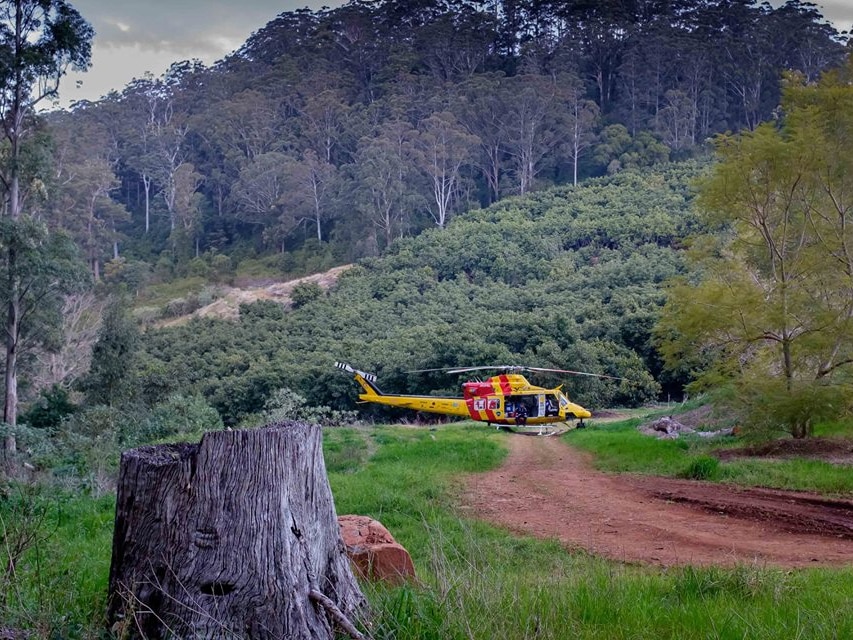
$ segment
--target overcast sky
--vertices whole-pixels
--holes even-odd
[[[159,77],[173,62],[197,58],[209,65],[240,47],[253,32],[263,27],[280,13],[306,7],[339,6],[343,1],[299,0],[132,0],[70,0],[72,4],[94,28],[92,67],[85,73],[69,73],[60,86],[61,105],[65,106],[74,101],[83,99],[96,100],[113,89],[120,90],[131,80],[142,76],[149,71]]]
[[[72,0],[72,4],[93,26],[96,32],[93,44],[92,68],[84,74],[68,74],[60,88],[62,107],[81,99],[96,100],[113,89],[120,90],[131,80],[149,71],[159,77],[173,62],[196,58],[209,65],[241,46],[251,33],[261,28],[280,13],[308,6],[313,9],[344,4],[342,0],[199,0]],[[853,0],[825,0],[816,2],[823,14],[841,31],[850,29],[853,22]],[[781,5],[784,0],[771,0],[773,6]]]

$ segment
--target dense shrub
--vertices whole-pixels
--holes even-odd
[[[286,420],[295,420],[319,424],[330,427],[355,424],[358,419],[358,413],[354,411],[333,410],[327,406],[311,406],[304,396],[288,388],[283,388],[275,391],[266,403],[263,412],[256,421],[261,424],[266,424]]]
[[[720,463],[718,459],[712,456],[707,455],[703,455],[693,458],[690,462],[683,473],[683,477],[696,480],[713,480],[718,476]]]
[[[290,296],[292,300],[294,308],[299,308],[310,302],[322,297],[324,291],[320,285],[314,282],[308,281],[304,281],[295,285]]]

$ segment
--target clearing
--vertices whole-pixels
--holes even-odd
[[[213,317],[234,320],[239,316],[239,308],[241,304],[248,304],[261,300],[270,300],[284,305],[292,303],[291,294],[296,286],[303,283],[315,283],[326,290],[335,284],[342,273],[350,269],[353,265],[349,264],[332,268],[324,272],[310,275],[283,282],[269,282],[237,287],[221,286],[222,295],[212,303],[198,309],[190,314],[168,319],[157,324],[161,328],[183,324],[193,317]]]
[[[637,475],[608,475],[592,468],[589,456],[576,450],[557,438],[514,435],[506,437],[511,452],[500,469],[468,477],[462,497],[463,508],[481,518],[521,534],[558,540],[567,546],[623,562],[675,565],[731,566],[746,564],[789,567],[853,564],[853,501],[835,500],[809,493],[746,488],[729,485]]]

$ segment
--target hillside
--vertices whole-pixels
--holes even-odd
[[[120,269],[122,259],[165,277],[183,276],[195,260],[216,255],[237,261],[248,255],[283,256],[297,273],[383,254],[396,239],[446,225],[455,217],[513,196],[670,161],[702,156],[715,134],[750,129],[776,115],[784,70],[799,73],[810,82],[844,60],[846,38],[835,31],[812,4],[793,2],[780,6],[741,0],[622,3],[543,3],[381,0],[376,2],[349,2],[335,8],[286,12],[257,30],[237,51],[209,69],[193,62],[176,63],[163,77],[136,79],[120,92],[46,118],[53,145],[45,157],[47,198],[38,204],[38,215],[73,235],[94,275]]]
[[[142,387],[155,387],[145,379],[155,372],[159,393],[202,393],[229,423],[258,410],[275,388],[290,387],[315,404],[352,409],[355,391],[349,379],[333,370],[335,360],[345,360],[379,374],[382,387],[424,394],[456,391],[458,381],[436,373],[409,373],[413,370],[510,362],[546,367],[574,368],[632,378],[630,385],[597,380],[568,380],[567,389],[582,403],[594,406],[633,405],[654,399],[664,386],[680,384],[663,376],[650,335],[662,302],[661,284],[681,270],[679,247],[694,225],[689,184],[704,168],[694,162],[635,172],[505,201],[454,220],[447,228],[396,242],[384,258],[367,260],[344,272],[329,293],[292,310],[264,300],[243,307],[238,322],[199,317],[182,326],[149,331],[144,335],[145,361],[140,372]]]

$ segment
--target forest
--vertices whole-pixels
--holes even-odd
[[[47,197],[30,203],[48,223],[67,230],[83,250],[95,280],[130,281],[186,275],[194,258],[238,261],[250,255],[278,255],[284,269],[306,271],[382,254],[395,239],[446,226],[453,217],[511,196],[706,153],[713,135],[750,129],[778,115],[782,71],[796,72],[810,82],[845,58],[845,36],[836,32],[812,4],[793,1],[776,8],[743,0],[664,0],[605,2],[383,0],[378,2],[353,1],[335,9],[289,11],[256,31],[241,48],[209,68],[192,61],[176,62],[163,77],[143,77],[98,101],[79,103],[45,119],[39,160],[49,164]]]
[[[113,434],[116,448],[158,434],[150,413],[184,405],[231,426],[258,419],[271,401],[345,412],[353,407],[353,386],[332,370],[334,360],[348,359],[379,374],[389,388],[417,393],[455,392],[459,381],[411,370],[502,362],[581,368],[630,378],[630,384],[578,379],[568,391],[592,406],[637,405],[659,398],[681,398],[696,365],[665,368],[652,334],[665,298],[661,285],[684,271],[683,247],[697,227],[691,184],[711,166],[712,139],[727,132],[748,131],[782,116],[783,82],[810,84],[845,58],[847,41],[809,4],[791,1],[777,8],[743,1],[587,3],[350,2],[338,8],[283,13],[210,69],[192,61],[176,63],[161,78],[145,77],[95,102],[76,103],[69,111],[36,111],[58,83],[20,104],[7,92],[7,118],[21,118],[27,129],[6,128],[6,141],[17,156],[2,172],[11,206],[6,235],[8,288],[6,430],[71,424],[71,433]],[[164,329],[162,319],[192,312],[233,284],[280,280],[356,262],[331,291],[303,286],[290,309],[264,302],[244,306],[237,321],[210,318]],[[59,78],[68,64],[86,65],[92,30],[78,13],[61,14],[67,39],[41,52],[57,66],[33,67],[25,82]],[[118,423],[139,434],[126,440]],[[17,427],[18,397],[25,420]]]
[[[459,510],[459,476],[499,466],[508,440],[585,447],[606,470],[850,495],[849,464],[810,460],[729,460],[717,455],[747,453],[755,442],[849,443],[853,390],[853,238],[849,221],[853,183],[853,64],[849,34],[839,34],[811,4],[793,0],[777,7],[745,0],[351,1],[337,8],[282,13],[213,67],[178,61],[162,77],[144,77],[101,99],[49,111],[66,70],[90,65],[93,28],[66,0],[0,0],[0,191],[0,302],[5,314],[4,413],[0,429],[0,637],[108,637],[104,624],[119,457],[126,449],[291,419],[321,424],[328,475],[338,508],[383,518],[412,550],[423,583],[367,593],[378,613],[375,638],[530,636],[543,619],[542,637],[565,638],[568,619],[581,637],[707,637],[710,628],[735,637],[824,637],[853,627],[844,602],[851,583],[849,569],[645,567],[500,531]],[[463,378],[441,368],[505,364],[581,370],[609,377],[538,378],[596,412],[614,408],[633,419],[540,440],[459,425],[413,429],[384,423],[431,419],[357,404],[357,387],[336,360],[374,373],[385,392],[457,395]],[[639,434],[640,416],[688,397],[704,412],[719,406],[737,438],[658,440]],[[299,281],[286,301],[245,301],[233,316],[197,313],[230,293],[288,282],[336,267],[334,282]]]

